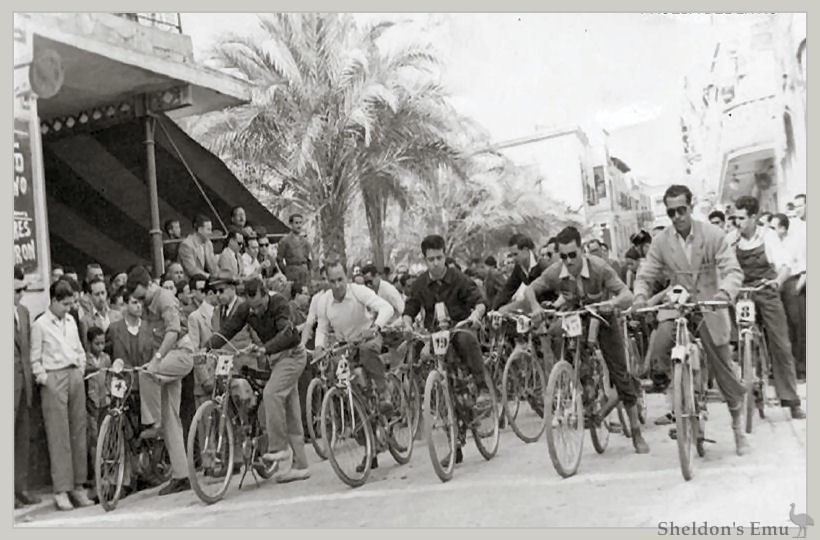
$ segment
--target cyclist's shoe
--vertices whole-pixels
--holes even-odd
[[[94,502],[88,498],[86,491],[83,489],[75,489],[75,490],[68,492],[68,496],[75,508],[85,507],[94,505]]]
[[[286,449],[274,452],[269,452],[262,455],[262,459],[266,462],[276,462],[289,461],[292,456],[292,451],[290,447],[287,447]]]
[[[641,432],[639,428],[633,428],[631,432],[634,449],[637,454],[647,454],[650,450],[648,444],[643,437]]]
[[[366,456],[358,466],[357,464],[356,471],[358,474],[364,472],[366,464]],[[378,461],[377,456],[373,456],[370,467],[371,470],[378,468]]]
[[[166,486],[159,490],[158,495],[161,496],[172,494],[184,491],[191,489],[190,480],[186,477],[187,478],[172,478]]]
[[[675,423],[675,418],[673,413],[669,412],[663,416],[657,418],[654,422],[655,425],[667,425]]]
[[[155,424],[142,430],[139,435],[139,438],[143,440],[154,439],[161,437],[161,427]]]
[[[273,477],[277,483],[287,483],[295,481],[305,480],[310,478],[310,472],[308,468],[301,469],[291,468],[290,470],[278,473]]]
[[[69,499],[67,492],[61,492],[54,495],[55,504],[60,511],[69,511],[74,509],[73,505]]]
[[[795,405],[791,405],[790,410],[792,419],[806,419],[806,414],[799,404]]]
[[[457,447],[455,454],[455,464],[460,464],[463,460],[463,455],[462,451],[460,447]],[[440,461],[443,468],[449,467],[450,457],[449,455]]]

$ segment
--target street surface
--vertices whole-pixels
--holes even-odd
[[[99,506],[58,513],[49,495],[38,507],[15,511],[16,526],[71,527],[333,528],[495,527],[657,527],[659,522],[673,522],[680,526],[706,522],[710,525],[744,525],[748,534],[751,521],[767,526],[793,526],[789,519],[790,503],[795,503],[795,513],[806,512],[806,421],[792,421],[786,409],[771,409],[767,420],[756,419],[755,430],[750,437],[751,450],[746,456],[736,457],[728,412],[724,403],[710,403],[706,435],[717,442],[707,446],[706,458],[695,458],[695,477],[688,483],[681,476],[675,441],[668,438],[668,426],[646,425],[645,436],[652,450],[648,455],[634,455],[630,439],[612,433],[605,455],[596,454],[586,433],[581,467],[574,477],[562,480],[551,465],[544,436],[537,443],[523,444],[509,428],[503,430],[498,455],[488,463],[481,457],[470,438],[451,482],[441,483],[433,471],[425,442],[418,439],[410,464],[398,467],[387,453],[380,455],[380,467],[372,472],[368,484],[356,489],[347,488],[334,474],[328,462],[319,462],[309,445],[312,475],[309,480],[281,486],[270,480],[256,487],[252,480],[239,492],[237,476],[223,501],[207,507],[190,491],[159,498],[157,488],[124,498],[115,511],[107,513]],[[663,410],[663,396],[649,394],[649,417],[656,418]],[[805,398],[805,384],[799,385],[800,394]]]

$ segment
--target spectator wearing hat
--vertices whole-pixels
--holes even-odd
[[[193,361],[191,345],[184,346],[180,337],[182,330],[179,311],[173,294],[153,282],[145,267],[137,266],[129,272],[127,289],[132,296],[143,301],[145,309],[143,313],[144,323],[148,325],[153,337],[154,355],[148,365],[148,374],[154,376],[146,378],[140,392],[142,400],[150,400],[147,405],[154,414],[159,409],[161,429],[171,463],[172,477],[169,483],[158,492],[160,496],[190,489],[180,410],[182,378],[192,371]],[[143,432],[140,436],[145,437],[152,433]]]
[[[217,266],[219,270],[225,270],[230,272],[234,279],[239,279],[242,275],[244,267],[242,259],[242,249],[244,245],[244,238],[240,229],[230,226],[228,232],[226,242],[226,246],[219,256]]]
[[[217,268],[217,263],[211,238],[212,232],[212,221],[204,215],[198,215],[193,221],[194,231],[183,240],[179,247],[178,258],[187,276],[202,275],[209,277]]]
[[[29,311],[21,302],[23,294],[27,287],[24,280],[24,274],[21,268],[14,267],[14,366],[15,370],[14,379],[14,426],[15,448],[14,452],[15,472],[15,509],[40,502],[39,498],[28,493],[29,444],[30,440],[30,408],[32,403],[33,383],[30,355],[31,336],[30,317]]]
[[[49,308],[33,323],[31,337],[31,368],[37,384],[41,385],[42,409],[50,460],[50,468],[56,506],[61,510],[72,510],[75,504],[80,507],[92,505],[83,487],[87,478],[86,399],[83,378],[86,359],[75,320],[67,314],[75,301],[75,292],[67,281],[59,280],[50,286],[49,292],[51,300]]]

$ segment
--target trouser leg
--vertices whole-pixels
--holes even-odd
[[[15,379],[15,395],[14,416],[15,420],[14,431],[14,439],[15,443],[14,452],[14,460],[15,478],[14,483],[15,493],[27,491],[28,487],[28,479],[30,436],[30,411],[25,399],[25,393],[22,387],[22,381],[20,381],[20,386],[17,385],[18,381]],[[16,373],[14,376],[22,378],[23,373]]]
[[[295,388],[299,377],[304,369],[306,360],[304,349],[300,346],[282,353],[271,369],[272,373],[263,391],[263,401],[269,452],[277,452],[285,449],[290,443],[288,435],[288,421],[286,408],[287,398]]]
[[[598,337],[601,349],[608,368],[610,379],[614,384],[620,399],[625,407],[629,408],[637,402],[638,395],[634,380],[628,372],[625,355],[623,338],[620,325],[618,325],[615,317],[608,317],[609,328],[602,324],[599,330]]]
[[[383,393],[386,388],[386,382],[385,377],[386,371],[380,357],[382,345],[382,340],[381,336],[377,336],[372,339],[367,341],[359,346],[359,361],[370,379],[373,381],[379,393]]]
[[[746,390],[735,373],[730,356],[730,347],[728,343],[720,346],[716,345],[706,324],[702,324],[700,328],[700,336],[706,355],[710,370],[714,375],[715,380],[730,409],[737,407],[742,401]]]
[[[455,352],[461,361],[473,376],[475,383],[480,390],[486,389],[487,385],[484,377],[483,360],[479,342],[474,332],[470,330],[465,331],[459,331],[455,333],[452,341]]]
[[[774,376],[776,392],[779,399],[784,400],[792,404],[799,401],[796,388],[795,364],[788,336],[788,330],[785,311],[779,294],[771,289],[765,289],[754,294],[754,300],[760,314],[767,335],[771,362]]]

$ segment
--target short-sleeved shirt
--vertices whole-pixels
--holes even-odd
[[[286,266],[295,265],[306,264],[310,258],[310,245],[307,239],[301,236],[290,233],[279,241],[277,251],[279,259],[285,261]]]
[[[143,317],[152,332],[153,346],[154,351],[158,350],[166,334],[170,332],[176,332],[179,338],[182,333],[182,327],[180,317],[180,313],[177,305],[175,296],[168,290],[160,288],[148,305]]]
[[[556,262],[546,269],[530,286],[537,296],[548,291],[558,292],[567,302],[567,306],[571,308],[586,304],[604,301],[617,296],[628,289],[625,284],[607,261],[595,256],[585,256],[582,260],[581,272],[577,278],[570,273],[563,262]]]
[[[460,322],[468,317],[477,304],[484,304],[485,300],[477,285],[462,273],[454,268],[448,267],[443,277],[438,280],[434,280],[427,271],[415,280],[405,303],[404,315],[415,318],[423,307],[425,311],[424,325],[429,330],[434,329],[435,315],[435,304],[442,301],[445,305],[450,319],[454,322]]]

